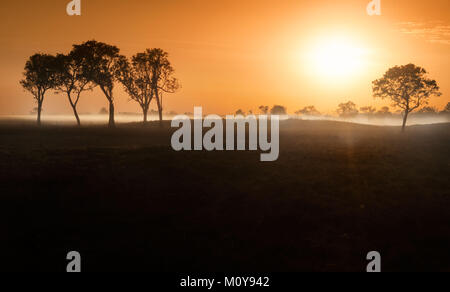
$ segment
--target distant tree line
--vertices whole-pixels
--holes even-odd
[[[392,112],[390,107],[384,106],[379,109],[373,106],[365,106],[358,108],[354,102],[350,101],[344,103],[340,103],[337,108],[336,112],[340,118],[354,118],[360,115],[371,117],[387,117],[396,114],[403,114],[403,111],[399,110],[395,112]],[[450,101],[441,111],[435,107],[425,106],[417,111],[417,115],[429,115],[427,116],[446,114],[450,114]],[[286,107],[277,105],[271,109],[267,106],[260,106],[259,109],[260,113],[265,115],[269,114],[276,115],[288,115]],[[316,117],[323,116],[321,112],[317,110],[315,106],[311,105],[294,112],[295,116],[303,116]],[[235,115],[240,115],[253,114],[253,110],[249,110],[247,113],[241,109],[235,111]]]
[[[391,110],[387,105],[378,110],[374,106],[369,106],[361,107],[358,111],[356,104],[350,101],[349,102],[340,104],[338,107],[337,112],[341,118],[350,118],[355,117],[358,115],[362,115],[370,117],[374,116],[383,117],[390,116],[396,113],[401,114],[404,118],[404,111],[400,110],[396,112],[391,112]],[[425,106],[418,110],[415,114],[424,116],[426,115],[430,116],[444,114],[450,114],[450,102],[441,111],[435,107]]]
[[[115,120],[114,87],[116,82],[120,83],[132,100],[136,101],[141,107],[143,114],[143,121],[147,123],[147,116],[151,102],[156,99],[160,123],[163,118],[163,93],[175,93],[181,86],[179,82],[174,76],[174,69],[170,63],[168,53],[160,49],[148,49],[144,52],[136,54],[130,59],[120,54],[120,50],[115,46],[92,40],[78,45],[74,45],[71,51],[67,55],[63,54],[52,55],[46,54],[35,54],[28,59],[25,66],[24,77],[20,82],[24,89],[32,94],[37,103],[37,124],[41,125],[41,115],[46,93],[50,90],[66,95],[78,125],[82,125],[77,110],[77,106],[83,92],[92,90],[98,86],[109,103],[109,127],[115,127]]]
[[[263,105],[259,107],[259,112],[260,110],[261,114],[266,115],[270,114],[273,115],[279,115],[281,116],[288,115],[286,107],[279,105],[275,105],[271,108],[268,107],[270,106],[265,106]],[[241,109],[238,109],[235,113],[236,116],[245,116],[247,113]],[[248,110],[248,115],[252,115],[254,114],[252,110]]]
[[[403,118],[402,130],[404,131],[406,126],[409,115],[415,111],[420,115],[429,115],[427,116],[442,114],[448,115],[450,112],[450,104],[449,102],[441,112],[436,108],[428,106],[431,97],[436,96],[441,96],[440,88],[435,80],[428,78],[428,73],[425,69],[413,64],[409,64],[402,66],[396,66],[388,70],[383,77],[373,82],[373,96],[376,98],[387,99],[391,101],[391,105],[394,109],[398,109],[398,113],[401,113]],[[385,117],[392,115],[390,108],[386,106],[377,111],[376,107],[370,106],[362,107],[358,109],[354,102],[350,101],[339,104],[336,112],[342,118],[352,118],[361,114],[370,117],[372,116]],[[312,105],[299,110],[295,112],[296,115],[311,116],[319,116],[322,114]],[[281,114],[286,115],[286,108],[281,106],[276,106],[271,111],[272,114]],[[266,106],[262,106],[258,108],[263,114],[267,114],[270,109]],[[240,109],[239,113],[243,113]]]

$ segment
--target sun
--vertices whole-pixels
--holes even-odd
[[[321,77],[342,78],[347,78],[353,75],[355,75],[361,72],[364,66],[365,60],[365,50],[355,43],[355,42],[345,38],[337,37],[333,37],[331,38],[326,38],[316,42],[312,48],[308,58],[311,64],[310,64],[315,73]]]

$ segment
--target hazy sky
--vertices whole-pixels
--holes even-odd
[[[371,93],[371,81],[381,77],[390,66],[412,63],[426,68],[442,88],[443,96],[433,100],[432,105],[442,108],[450,99],[450,0],[382,0],[382,16],[367,16],[366,9],[369,0],[221,0],[108,0],[82,0],[82,16],[72,17],[66,15],[66,6],[69,0],[54,0],[26,1],[2,1],[2,14],[0,32],[0,114],[27,114],[34,106],[32,97],[21,89],[19,84],[26,59],[35,52],[57,53],[70,51],[72,44],[92,39],[117,45],[123,54],[130,56],[147,48],[160,47],[168,52],[183,87],[178,93],[165,96],[165,109],[180,112],[192,112],[194,106],[203,106],[206,113],[223,114],[233,112],[240,108],[246,111],[264,104],[270,105],[279,104],[287,106],[290,113],[309,105],[315,105],[321,112],[332,113],[340,102],[352,100],[359,106],[370,105],[380,106],[385,103],[373,99]],[[96,113],[108,103],[97,88],[94,92],[83,95],[78,108],[81,113]],[[44,107],[45,113],[72,113],[64,95],[48,94]],[[118,112],[139,112],[139,105],[129,100],[118,83],[115,93]],[[343,62],[351,65],[344,70],[338,69]]]

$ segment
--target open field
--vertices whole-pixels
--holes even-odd
[[[2,232],[0,270],[65,270],[67,252],[73,250],[81,251],[84,271],[135,270],[174,271],[365,271],[367,252],[374,250],[381,251],[383,271],[450,271],[450,124],[441,124],[409,127],[403,135],[398,127],[379,127],[320,121],[290,121],[281,124],[279,161],[269,163],[259,162],[259,152],[174,152],[170,146],[170,132],[168,123],[161,129],[154,123],[145,128],[139,124],[119,125],[118,129],[110,130],[100,126],[91,126],[79,129],[68,126],[45,126],[39,129],[27,122],[21,124],[11,121],[0,122],[0,225]]]

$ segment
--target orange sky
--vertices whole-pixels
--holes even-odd
[[[322,112],[332,114],[340,102],[352,100],[359,106],[370,105],[381,106],[384,102],[373,100],[371,93],[371,81],[380,77],[391,66],[412,63],[426,68],[441,87],[443,96],[433,99],[432,105],[442,108],[450,99],[450,2],[446,0],[415,1],[411,0],[382,0],[382,16],[369,17],[365,12],[369,0],[224,0],[220,1],[188,0],[82,0],[82,17],[68,17],[64,9],[69,0],[56,0],[24,1],[3,1],[0,34],[0,115],[15,114],[27,114],[34,106],[32,97],[21,89],[19,82],[27,57],[37,52],[57,53],[70,51],[72,44],[92,39],[117,45],[123,54],[130,56],[147,48],[160,47],[168,52],[183,87],[178,93],[165,97],[165,109],[180,112],[192,112],[194,106],[203,106],[205,113],[227,114],[240,108],[246,111],[264,104],[271,105],[278,104],[285,105],[291,113],[308,105],[314,105]],[[364,48],[364,56],[359,68],[344,78],[332,78],[318,74],[309,57],[323,44],[336,37],[347,40],[352,47]],[[79,106],[79,113],[96,113],[108,103],[98,89],[82,96]],[[71,113],[67,98],[49,93],[43,107],[46,114]],[[129,100],[118,84],[115,91],[117,112],[139,112],[139,105]]]

